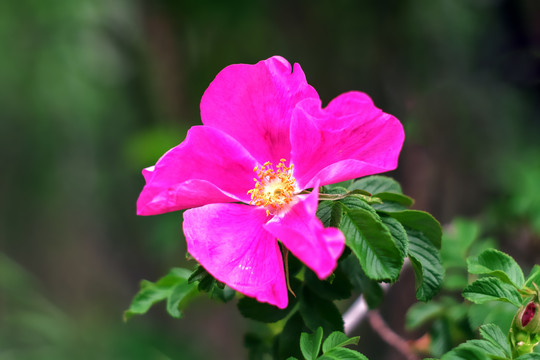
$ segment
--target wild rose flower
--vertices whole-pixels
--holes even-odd
[[[319,186],[395,169],[404,137],[403,127],[397,119],[375,107],[368,95],[358,92],[343,93],[323,108],[316,90],[308,84],[299,64],[290,65],[284,58],[275,56],[254,65],[239,64],[228,66],[219,73],[203,95],[200,106],[203,125],[192,127],[183,142],[163,155],[154,166],[143,170],[146,184],[137,202],[138,215],[150,215],[185,209],[183,226],[189,253],[215,278],[247,296],[284,308],[288,302],[283,260],[278,241],[323,279],[332,273],[343,250],[345,241],[343,234],[337,228],[325,228],[316,216]]]

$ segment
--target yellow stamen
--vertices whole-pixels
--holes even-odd
[[[295,180],[292,176],[293,165],[291,164],[288,168],[285,164],[286,160],[282,158],[275,169],[271,162],[265,162],[261,167],[257,166],[253,169],[257,174],[258,179],[254,179],[256,183],[254,189],[247,191],[251,196],[250,204],[258,206],[262,206],[267,208],[267,215],[273,213],[291,202],[293,198],[295,190]]]

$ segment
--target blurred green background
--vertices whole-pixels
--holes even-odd
[[[221,305],[204,300],[193,305],[182,320],[169,319],[162,308],[153,309],[149,315],[122,323],[122,316],[143,277],[154,281],[174,266],[187,266],[179,213],[144,218],[135,216],[135,202],[144,183],[140,170],[153,164],[163,152],[182,141],[188,128],[199,123],[199,101],[205,89],[220,70],[231,63],[253,63],[277,54],[302,65],[309,83],[317,89],[324,103],[343,92],[355,89],[369,93],[376,105],[403,121],[407,135],[398,170],[391,174],[401,182],[406,193],[417,199],[416,208],[430,211],[444,224],[458,215],[476,217],[500,240],[500,247],[525,264],[540,263],[540,2],[536,0],[346,0],[326,1],[114,0],[5,0],[0,2],[0,309],[0,359],[245,359],[241,336],[247,326],[231,304]],[[378,349],[373,358],[394,358],[374,342]],[[370,355],[369,342],[361,350]],[[393,307],[397,318],[404,312]]]

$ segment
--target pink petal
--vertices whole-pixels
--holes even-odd
[[[276,238],[263,229],[262,225],[267,221],[266,211],[262,208],[238,204],[212,204],[198,208],[187,210],[184,214],[184,231],[188,246],[188,252],[211,274],[217,279],[234,289],[261,302],[267,302],[284,309],[288,302],[282,256]]]
[[[143,172],[146,182],[137,202],[137,214],[142,215],[151,215],[204,205],[210,203],[243,201],[248,203],[250,198],[247,191],[254,187],[254,174],[253,169],[257,161],[233,138],[217,129],[202,126],[198,126],[190,129],[185,140],[179,145],[171,149],[159,159],[155,166],[144,169]]]
[[[285,214],[276,216],[263,227],[274,235],[300,260],[315,272],[319,278],[323,279],[330,275],[336,267],[338,259],[344,249],[345,239],[343,234],[336,228],[324,228],[321,222],[316,216],[316,212],[318,201],[318,192],[316,191],[308,195],[301,195],[297,196],[298,202],[290,209]]]
[[[275,56],[254,65],[238,64],[228,66],[219,73],[203,95],[201,102],[201,116],[203,124],[221,129],[236,139],[262,164],[269,160],[275,164],[282,158],[290,159],[290,143],[289,139],[291,115],[294,107],[300,100],[308,98],[318,98],[316,91],[307,83],[300,65],[294,63],[294,68],[282,57]]]
[[[404,138],[404,132],[401,123],[391,115],[384,113],[373,105],[372,101],[366,94],[358,92],[348,92],[337,97],[325,108],[321,110],[321,102],[314,99],[307,99],[300,103],[294,111],[291,127],[291,140],[292,148],[291,161],[295,166],[294,175],[301,189],[311,187],[318,181],[324,185],[395,169]]]

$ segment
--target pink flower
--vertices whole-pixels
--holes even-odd
[[[189,253],[215,278],[247,296],[284,308],[288,302],[282,255],[277,240],[323,279],[332,274],[345,243],[344,235],[336,228],[325,228],[316,216],[318,201],[317,187],[394,169],[404,138],[403,128],[398,120],[376,108],[366,93],[350,92],[340,95],[323,108],[317,93],[306,81],[304,73],[298,64],[290,65],[284,58],[275,56],[254,65],[239,64],[228,66],[217,75],[201,99],[201,115],[203,124],[190,129],[185,140],[162,156],[154,166],[143,170],[146,184],[137,202],[138,215],[150,215],[185,209],[183,226]],[[314,187],[312,192],[301,192]]]

